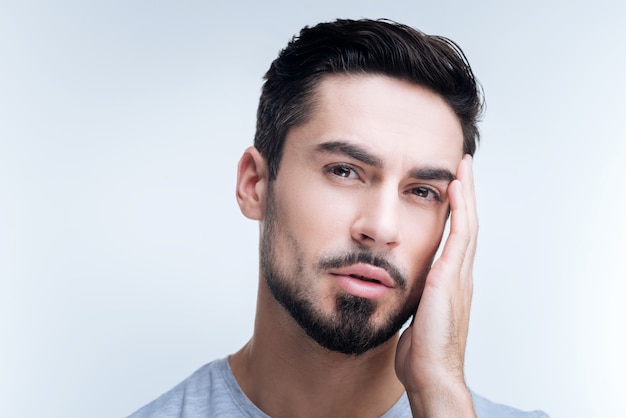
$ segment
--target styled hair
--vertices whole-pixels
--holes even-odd
[[[465,56],[459,46],[445,37],[427,35],[411,27],[387,20],[340,20],[319,24],[313,27],[305,27],[293,38],[272,63],[265,76],[257,114],[257,123],[254,145],[267,160],[270,181],[276,179],[285,139],[290,129],[306,123],[312,112],[315,101],[315,90],[325,76],[333,74],[368,74],[383,75],[407,81],[427,88],[440,95],[457,115],[463,131],[463,153],[474,155],[479,139],[478,121],[482,113],[483,105],[482,89],[477,81]]]

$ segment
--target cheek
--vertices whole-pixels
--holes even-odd
[[[403,240],[405,245],[405,249],[409,252],[408,257],[414,263],[418,264],[418,270],[428,267],[432,261],[439,247],[443,234],[447,217],[447,210],[425,211],[419,214],[414,213],[409,217],[409,221],[405,222],[406,226],[403,235]]]
[[[297,234],[300,240],[305,241],[309,240],[320,245],[327,245],[340,239],[341,232],[349,238],[349,222],[357,205],[356,201],[351,200],[350,193],[335,193],[331,190],[321,188],[309,187],[306,191],[300,190],[292,193],[284,200],[280,210],[282,219],[292,232]]]

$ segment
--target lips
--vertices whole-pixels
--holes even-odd
[[[338,286],[347,293],[357,296],[370,299],[374,299],[382,297],[394,288],[394,281],[384,269],[367,264],[357,264],[341,268],[333,269],[329,272],[336,280]]]
[[[391,288],[395,287],[393,279],[391,277],[384,269],[367,264],[357,264],[332,270],[330,273],[334,275],[347,276],[352,277],[352,278],[382,285]]]

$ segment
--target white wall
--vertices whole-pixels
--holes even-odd
[[[235,166],[242,150],[252,141],[261,77],[278,50],[304,25],[341,17],[388,17],[456,40],[464,49],[485,89],[488,103],[481,148],[476,160],[481,219],[480,247],[476,267],[476,288],[467,361],[467,377],[471,387],[492,399],[527,409],[542,408],[555,417],[623,417],[626,411],[622,398],[625,391],[626,244],[625,162],[626,30],[623,24],[626,9],[620,1],[437,2],[379,1],[222,2],[190,1],[3,1],[0,7],[0,417],[123,417],[181,380],[205,362],[237,350],[250,336],[255,303],[257,226],[240,215],[234,200]]]

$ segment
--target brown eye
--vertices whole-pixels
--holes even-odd
[[[350,177],[353,172],[353,171],[350,167],[342,166],[337,166],[332,168],[331,172],[337,176],[346,178]]]
[[[428,187],[419,186],[421,187],[414,187],[413,192],[418,198],[428,200],[436,200],[436,201],[440,200],[439,194],[430,188]]]
[[[430,190],[424,187],[419,187],[415,189],[415,194],[420,197],[427,198],[431,192]]]

